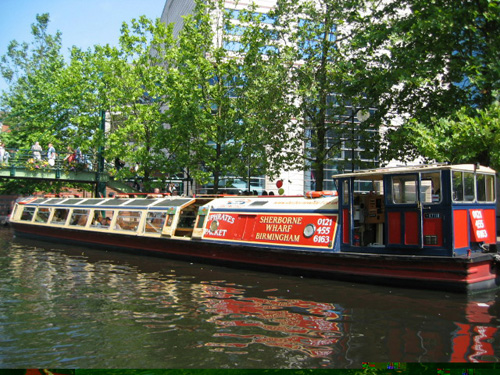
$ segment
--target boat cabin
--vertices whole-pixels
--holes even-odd
[[[200,208],[212,199],[185,197],[162,197],[134,198],[118,195],[112,198],[86,198],[58,197],[54,196],[31,198],[22,202],[13,213],[12,221],[15,222],[54,226],[61,228],[87,230],[95,232],[107,232],[138,235],[149,237],[174,237],[184,239],[200,236],[203,231],[197,224],[197,219],[201,220],[200,225],[203,224],[204,215],[199,215]]]
[[[340,246],[342,252],[359,252],[449,256],[466,255],[471,251],[487,251],[489,246],[496,246],[496,214],[495,171],[489,168],[475,165],[421,165],[423,166],[386,168],[362,171],[334,176],[337,186],[339,201]]]

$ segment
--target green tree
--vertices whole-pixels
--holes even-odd
[[[394,158],[403,160],[421,155],[444,161],[478,162],[488,165],[499,165],[498,156],[491,144],[485,147],[482,143],[494,141],[498,126],[490,113],[494,112],[495,91],[500,83],[500,39],[497,34],[500,24],[500,2],[484,0],[459,2],[447,0],[430,1],[420,0],[389,2],[368,1],[364,12],[359,12],[358,22],[354,24],[352,39],[353,53],[359,70],[376,77],[377,85],[373,86],[373,95],[378,97],[378,107],[388,123],[396,117],[403,123],[388,130],[383,158],[387,160]]]
[[[0,102],[0,108],[11,128],[11,132],[2,136],[9,137],[5,141],[9,147],[24,148],[29,148],[36,140],[45,145],[49,142],[54,142],[52,135],[65,126],[65,112],[60,110],[54,99],[57,95],[57,83],[62,72],[65,68],[64,58],[61,53],[61,34],[50,35],[47,30],[49,22],[49,14],[36,15],[36,23],[31,25],[32,43],[20,43],[14,40],[10,42],[6,55],[2,56],[0,60],[0,72],[9,85],[9,90],[1,93]]]
[[[301,168],[303,164],[302,159],[296,151],[302,149],[302,141],[296,137],[294,126],[295,107],[293,103],[293,87],[289,81],[289,71],[293,61],[282,58],[279,48],[273,45],[277,35],[273,24],[275,20],[269,14],[261,13],[252,5],[245,9],[238,12],[237,23],[229,23],[226,27],[230,35],[238,35],[238,47],[236,51],[241,62],[240,70],[244,81],[244,85],[237,86],[234,92],[237,98],[241,121],[246,130],[242,151],[242,160],[248,160],[248,173],[257,172],[273,178],[283,171]],[[244,175],[244,171],[240,170],[240,175]]]
[[[372,121],[362,123],[358,120],[361,114],[367,114],[369,109],[373,104],[373,99],[366,94],[365,87],[359,82],[351,64],[345,26],[350,16],[345,11],[350,1],[340,1],[322,0],[318,2],[298,2],[290,0],[278,0],[276,10],[270,14],[275,20],[274,26],[278,36],[275,43],[280,58],[290,67],[288,83],[293,89],[294,100],[289,103],[296,107],[295,117],[297,138],[303,142],[305,149],[295,148],[297,152],[305,158],[305,166],[311,166],[316,182],[316,190],[324,190],[325,165],[338,157],[343,148],[355,150],[362,146],[368,150],[375,151],[378,132],[372,132],[370,137],[367,133],[376,129],[376,122]],[[347,161],[353,167],[362,165],[355,152]]]
[[[184,27],[179,35],[179,55],[176,67],[176,75],[172,82],[168,113],[171,130],[181,146],[176,155],[189,166],[190,174],[199,183],[213,182],[215,194],[219,189],[223,177],[245,175],[249,169],[272,176],[283,164],[284,156],[280,151],[289,140],[284,129],[286,116],[282,113],[280,103],[283,99],[274,95],[275,91],[265,91],[274,84],[283,85],[282,79],[286,71],[272,68],[262,52],[256,45],[258,35],[243,27],[239,29],[234,25],[235,17],[223,9],[221,1],[207,2],[197,1],[194,14],[185,18]],[[251,12],[243,12],[241,22],[259,21]]]
[[[48,34],[49,14],[37,15],[37,23],[32,25],[32,33],[34,40],[31,44],[11,41],[7,55],[2,56],[1,64],[2,74],[9,84],[9,90],[2,93],[0,102],[11,132],[5,134],[8,147],[28,149],[34,141],[39,141],[43,148],[49,143],[53,143],[58,153],[63,156],[67,146],[81,146],[85,149],[95,142],[94,137],[100,121],[99,110],[103,107],[103,103],[96,94],[97,76],[96,66],[90,64],[84,53],[74,46],[68,63],[65,62],[61,52],[61,35],[58,31],[55,36]]]
[[[69,79],[68,68],[61,53],[61,33],[57,31],[54,35],[48,34],[48,29],[50,18],[48,14],[36,15],[36,23],[31,25],[31,33],[33,37],[32,43],[11,41],[6,54],[0,58],[0,71],[3,77],[9,85],[9,89],[0,95],[0,112],[3,116],[2,121],[9,125],[10,131],[2,134],[2,140],[8,148],[22,149],[15,155],[11,155],[11,162],[16,162],[16,158],[28,150],[34,142],[39,141],[43,148],[47,147],[48,143],[53,143],[59,153],[72,141],[73,129],[71,119],[76,107],[73,98],[81,96],[81,87]],[[30,193],[37,191],[60,191],[63,187],[61,183],[20,181],[6,181],[2,186],[2,190],[7,192]],[[82,188],[89,188],[86,184]]]
[[[98,84],[94,90],[103,101],[103,109],[107,110],[111,126],[106,136],[106,158],[111,161],[118,159],[133,167],[137,164],[139,170],[131,172],[129,167],[117,171],[118,177],[125,177],[136,173],[143,178],[147,189],[151,189],[151,181],[182,170],[182,165],[177,164],[174,156],[176,145],[171,145],[164,114],[169,98],[168,88],[171,84],[170,71],[173,67],[171,62],[177,51],[172,34],[172,26],[167,26],[159,20],[152,21],[143,16],[129,24],[123,24],[118,49],[107,46],[96,48],[92,57],[99,73]]]
[[[6,141],[9,147],[28,148],[37,140],[44,146],[52,141],[60,154],[64,156],[66,146],[80,147],[84,153],[89,153],[95,156],[100,149],[106,146],[105,157],[111,161],[118,157],[131,165],[139,164],[141,174],[147,182],[153,174],[164,174],[176,169],[168,159],[168,154],[162,149],[166,146],[161,107],[165,105],[165,85],[167,81],[169,56],[173,53],[171,30],[158,20],[154,23],[142,17],[138,20],[132,20],[131,26],[123,25],[119,49],[108,46],[96,46],[91,50],[83,51],[76,47],[72,49],[69,63],[65,63],[61,53],[61,35],[59,31],[54,37],[48,34],[49,15],[37,16],[37,23],[32,26],[33,44],[11,42],[7,55],[2,57],[1,72],[10,85],[10,90],[2,94],[1,103],[11,130]],[[107,112],[112,126],[107,135],[100,128],[102,112]],[[123,169],[118,177],[130,175],[129,169]]]
[[[54,100],[65,114],[65,127],[60,129],[57,135],[64,142],[64,146],[69,146],[73,149],[80,147],[82,151],[94,159],[98,149],[103,143],[103,138],[99,128],[101,120],[101,111],[107,108],[107,98],[99,91],[102,66],[96,63],[93,51],[83,51],[76,47],[72,47],[68,65],[60,74],[58,82],[58,93]],[[65,150],[61,147],[60,154],[64,154]]]
[[[400,131],[398,135],[404,134],[405,138],[412,144],[417,145],[420,152],[428,158],[441,162],[461,163],[482,162],[500,171],[500,153],[497,148],[492,146],[500,143],[500,105],[497,99],[496,101],[482,109],[461,107],[453,116],[445,118],[433,118],[426,124],[414,122],[404,127],[405,132]]]

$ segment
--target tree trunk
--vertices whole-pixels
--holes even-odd
[[[322,191],[324,188],[324,166],[325,162],[326,134],[326,130],[324,125],[324,117],[320,111],[319,117],[319,121],[316,125],[316,132],[317,144],[315,152],[314,170],[316,182],[315,191]]]

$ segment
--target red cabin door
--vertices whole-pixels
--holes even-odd
[[[398,175],[387,176],[386,186],[390,189],[386,203],[387,227],[387,245],[392,246],[413,248],[417,247],[422,248],[423,244],[422,204],[420,200],[420,183],[418,174],[404,174]]]
[[[352,218],[351,214],[352,210],[352,196],[351,192],[352,186],[352,182],[350,179],[340,180],[337,184],[341,183],[341,190],[342,194],[339,198],[340,206],[339,204],[340,211],[341,221],[340,219],[342,231],[341,236],[341,243],[345,245],[351,245],[353,241],[353,235],[351,231],[352,227]]]

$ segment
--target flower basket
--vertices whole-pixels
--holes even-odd
[[[29,171],[38,171],[40,170],[49,168],[49,164],[48,161],[42,160],[37,160],[33,158],[30,158],[26,163],[26,169]]]

